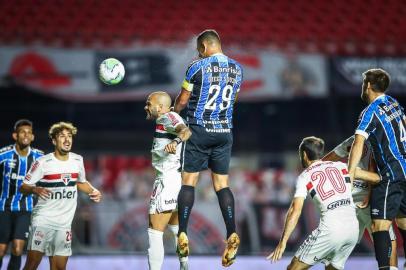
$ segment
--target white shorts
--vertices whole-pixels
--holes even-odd
[[[171,172],[167,172],[161,177],[155,179],[153,187],[153,191],[150,199],[149,214],[154,214],[161,213],[167,211],[177,211],[177,199],[182,183],[181,173],[177,171],[173,171]]]
[[[359,230],[358,243],[360,243],[364,233],[365,229],[368,231],[372,240],[372,233],[371,229],[372,221],[370,213],[370,207],[368,206],[369,207],[363,209],[357,208],[356,209],[356,215],[359,222]],[[389,232],[391,241],[396,241],[396,236],[393,229],[393,228],[392,224],[389,230]]]
[[[72,231],[69,229],[65,229],[57,230],[45,227],[37,226],[31,226],[27,246],[27,250],[33,250],[45,253],[46,256],[71,256],[72,254],[71,246],[72,238]]]
[[[346,261],[357,243],[358,231],[358,226],[357,222],[352,222],[354,225],[347,228],[337,229],[330,229],[325,226],[320,226],[312,232],[300,247],[295,256],[298,260],[309,265],[314,265],[320,262],[326,265],[331,265],[337,269],[343,269]]]

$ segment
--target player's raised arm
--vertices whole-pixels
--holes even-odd
[[[357,134],[356,133],[355,137],[349,156],[348,169],[349,167],[349,173],[352,181],[354,180],[356,168],[361,159],[364,146],[365,138],[364,136]]]
[[[287,242],[290,236],[294,230],[300,217],[302,210],[304,202],[304,197],[295,197],[292,202],[286,216],[283,233],[281,238],[277,246],[273,252],[271,252],[267,259],[275,262],[279,260],[282,256],[285,250]]]
[[[374,172],[364,170],[358,167],[356,167],[355,170],[355,174],[354,178],[357,179],[363,180],[372,184],[376,184],[380,182],[381,180],[381,179],[380,175]]]
[[[176,113],[180,113],[187,105],[189,101],[191,93],[191,91],[186,89],[183,86],[181,90],[181,91],[177,97],[176,97],[174,105],[174,110]]]

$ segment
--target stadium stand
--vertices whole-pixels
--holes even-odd
[[[63,1],[16,1],[0,1],[0,42],[4,44],[42,44],[67,47],[122,46],[132,46],[134,42],[149,43],[153,42],[182,43],[204,28],[211,27],[218,30],[226,44],[264,46],[302,51],[320,52],[332,55],[340,54],[351,55],[370,55],[375,54],[398,55],[406,52],[406,25],[401,22],[406,13],[406,6],[402,1],[390,0],[383,3],[377,0],[367,1],[334,1],[312,0],[307,1],[259,0],[254,2],[238,0],[214,1],[133,1],[129,0],[115,1],[111,0],[101,1],[94,0],[84,1],[75,0]],[[208,12],[206,7],[215,7]]]

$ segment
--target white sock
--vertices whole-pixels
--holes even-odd
[[[148,258],[149,270],[160,270],[163,263],[164,257],[163,233],[163,232],[149,228],[148,229],[148,237],[149,241]]]
[[[390,266],[389,270],[398,270],[398,268],[394,266]]]
[[[177,244],[177,236],[179,228],[179,226],[178,225],[174,225],[168,224],[168,228],[171,233],[171,236],[174,236],[170,238],[173,240],[173,245],[175,248],[176,250]]]
[[[174,225],[168,224],[168,229],[170,230],[171,234],[173,237],[174,244],[175,250],[177,247],[177,236],[179,228],[179,226],[178,225]],[[179,257],[179,261],[182,262],[184,262],[188,260],[188,257]]]

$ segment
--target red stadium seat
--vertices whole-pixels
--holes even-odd
[[[209,1],[132,1],[128,0],[118,1],[109,0],[101,1],[92,0],[86,1],[71,0],[65,1],[2,1],[0,5],[0,39],[3,44],[14,44],[18,41],[24,45],[38,40],[46,44],[62,41],[64,46],[79,46],[91,47],[100,42],[105,46],[118,43],[128,47],[134,42],[157,42],[174,43],[185,42],[205,28],[214,28],[219,31],[225,43],[243,47],[249,44],[256,46],[268,46],[273,43],[283,50],[288,43],[299,50],[316,50],[329,54],[398,54],[403,52],[406,41],[406,27],[402,19],[406,14],[406,6],[402,1],[390,0],[384,2],[376,1],[368,2],[368,13],[376,15],[372,21],[365,16],[365,3],[361,1],[333,1],[314,0],[308,1],[260,0],[253,2],[239,0]],[[371,45],[369,41],[373,41],[376,45]]]

